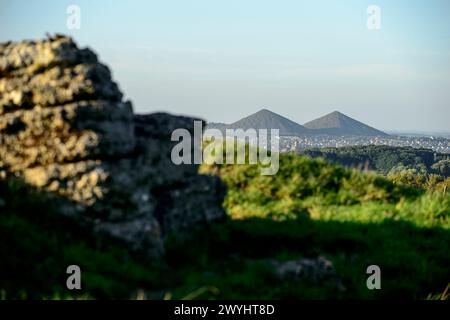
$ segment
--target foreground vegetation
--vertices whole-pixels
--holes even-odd
[[[261,176],[257,165],[226,165],[202,166],[201,172],[220,176],[229,187],[224,205],[229,217],[227,221],[210,226],[201,227],[189,236],[169,235],[166,241],[166,256],[164,261],[150,262],[139,256],[133,256],[118,243],[92,237],[55,214],[48,196],[26,186],[16,179],[0,180],[0,289],[2,298],[170,298],[174,299],[187,298],[220,299],[233,298],[268,299],[273,298],[326,299],[414,299],[437,298],[450,281],[450,196],[441,192],[430,192],[393,183],[380,176],[348,169],[319,160],[289,154],[281,155],[279,173],[273,176]],[[332,261],[342,285],[338,286],[332,281],[319,282],[282,280],[275,276],[267,261],[283,261],[323,256]],[[79,264],[82,270],[83,289],[77,295],[65,289],[66,267],[71,264]],[[366,267],[372,264],[378,264],[382,271],[382,290],[368,290],[366,286]]]
[[[315,148],[300,150],[299,154],[314,158],[319,158],[348,167],[358,169],[366,172],[370,170],[385,176],[389,180],[394,182],[394,183],[427,190],[444,192],[444,190],[450,189],[450,156],[447,154],[437,153],[430,149],[419,149],[411,147],[398,147],[379,145],[370,145],[366,146],[354,146],[334,148]]]

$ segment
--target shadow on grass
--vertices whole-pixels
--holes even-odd
[[[218,292],[202,294],[199,298],[230,299],[280,299],[284,298],[307,299],[421,299],[432,293],[440,292],[450,279],[448,267],[450,263],[450,232],[439,228],[429,229],[418,228],[409,223],[388,220],[378,224],[366,224],[318,221],[303,217],[293,221],[278,222],[268,219],[229,220],[222,223],[190,230],[190,236],[171,235],[166,239],[166,261],[152,263],[131,253],[119,243],[106,239],[93,237],[88,231],[75,227],[73,222],[65,219],[55,213],[55,199],[16,180],[0,180],[0,298],[12,299],[31,298],[134,298],[137,291],[143,288],[147,298],[161,298],[169,292],[174,298],[181,298],[201,287],[206,286],[217,288]],[[268,259],[288,260],[323,255],[332,260],[346,290],[338,290],[333,283],[313,283],[278,280],[264,262]],[[82,272],[82,290],[76,294],[66,289],[66,267],[72,264],[80,265]],[[382,272],[382,291],[369,291],[366,286],[366,267],[372,264],[380,265]]]
[[[231,221],[202,230],[189,238],[173,238],[168,241],[168,263],[175,271],[190,266],[194,274],[199,274],[202,269],[206,278],[192,277],[201,285],[202,281],[221,289],[221,298],[294,298],[317,299],[327,298],[358,299],[424,299],[431,293],[440,292],[450,280],[450,273],[447,266],[450,266],[450,233],[442,228],[422,229],[409,223],[388,220],[378,224],[362,224],[346,222],[320,221],[311,220],[306,218],[295,221],[278,222],[265,219],[254,218],[241,221]],[[332,260],[346,290],[339,290],[330,283],[319,283],[281,282],[271,277],[261,264],[255,265],[250,262],[266,259],[289,260],[301,258],[315,258],[322,254]],[[382,290],[368,290],[366,284],[367,277],[366,268],[373,264],[380,266],[382,274]],[[216,277],[207,276],[215,272]]]

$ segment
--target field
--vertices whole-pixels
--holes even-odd
[[[201,166],[201,173],[219,175],[229,188],[223,205],[228,215],[228,220],[212,225],[199,227],[188,235],[170,234],[166,240],[166,255],[164,261],[147,261],[142,257],[132,255],[119,243],[113,243],[107,239],[94,238],[68,221],[56,215],[54,205],[47,195],[25,185],[16,178],[0,179],[0,299],[87,299],[110,298],[139,299],[400,299],[439,299],[450,280],[450,196],[444,192],[431,192],[395,184],[373,173],[364,173],[320,160],[283,153],[278,174],[273,176],[261,176],[257,165],[227,165]],[[319,279],[293,280],[276,276],[272,263],[322,257],[332,262],[336,275]],[[71,264],[81,265],[83,286],[81,292],[74,294],[65,288],[66,267]],[[378,265],[381,269],[381,290],[369,290],[366,285],[368,265]]]

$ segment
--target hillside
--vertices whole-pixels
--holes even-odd
[[[388,136],[387,134],[371,127],[363,123],[353,119],[337,111],[331,113],[312,121],[305,123],[303,126],[278,114],[266,109],[263,109],[255,113],[230,124],[218,123],[209,123],[207,128],[215,128],[223,131],[227,128],[234,129],[280,129],[280,136],[298,136],[313,135],[358,136]]]
[[[381,131],[371,127],[363,123],[349,117],[337,111],[331,113],[311,121],[304,124],[304,127],[311,129],[316,130],[323,134],[334,135],[349,135],[372,136],[388,136],[387,134]]]
[[[242,166],[228,165],[204,166],[202,171],[218,175],[226,182],[229,189],[224,204],[229,216],[242,224],[241,233],[249,233],[238,240],[244,246],[264,244],[256,255],[272,255],[284,260],[291,260],[299,257],[325,255],[334,263],[346,289],[342,292],[332,288],[320,288],[310,284],[301,284],[296,288],[294,283],[285,297],[304,297],[315,290],[319,297],[348,298],[384,298],[423,299],[433,292],[443,290],[448,282],[449,273],[445,266],[450,262],[450,258],[446,252],[450,247],[444,243],[450,239],[450,196],[396,185],[376,174],[359,172],[328,163],[324,160],[301,157],[291,154],[280,154],[280,171],[275,176],[260,176],[257,166]],[[379,265],[384,270],[383,289],[377,292],[366,290],[364,269],[371,263]]]
[[[266,109],[263,109],[255,113],[242,119],[228,125],[224,124],[210,123],[208,124],[208,128],[216,128],[222,130],[227,128],[234,129],[245,129],[243,130],[252,129],[279,129],[280,136],[296,136],[308,134],[312,133],[310,129],[305,128],[297,123],[271,111]]]
[[[59,215],[45,194],[29,187],[14,178],[0,179],[0,232],[2,240],[0,247],[0,288],[3,298],[105,298],[198,299],[326,299],[421,299],[435,297],[447,286],[450,244],[450,197],[397,186],[376,175],[365,174],[321,161],[290,155],[281,155],[280,172],[274,176],[260,176],[258,166],[242,165],[202,166],[202,172],[220,176],[228,187],[224,205],[229,219],[213,225],[200,227],[190,235],[170,234],[165,237],[166,252],[163,260],[151,262],[130,253],[122,244],[105,239],[94,238]],[[64,289],[65,265],[78,261],[84,273],[83,289],[75,294]],[[382,290],[366,290],[366,266],[377,263],[382,269]],[[279,274],[284,266],[292,265],[292,261],[307,263],[312,270],[297,276]],[[33,272],[27,272],[29,265],[33,265]],[[329,267],[319,267],[324,263]]]

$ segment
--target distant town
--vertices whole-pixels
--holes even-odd
[[[427,148],[440,153],[450,153],[450,139],[439,137],[422,137],[400,136],[385,136],[381,137],[365,136],[305,136],[301,137],[295,136],[284,136],[280,137],[280,152],[287,152],[310,148],[335,147],[353,146],[372,145],[384,145],[401,147],[410,146],[416,148]]]
[[[256,113],[230,124],[218,123],[212,123],[208,124],[208,128],[214,128],[222,131],[228,129],[278,129],[280,137],[279,142],[279,148],[281,152],[286,152],[297,151],[310,148],[339,147],[373,145],[383,145],[401,147],[427,148],[439,153],[450,153],[450,139],[444,136],[440,136],[421,134],[401,134],[397,133],[389,134],[369,126],[338,111],[334,111],[321,117],[301,125],[293,121],[271,111],[266,109],[262,109]]]

